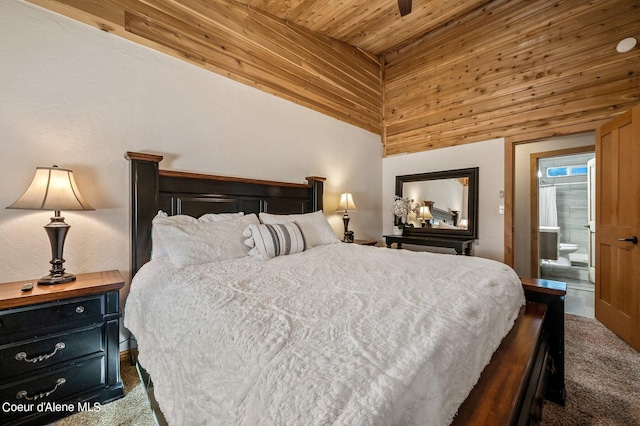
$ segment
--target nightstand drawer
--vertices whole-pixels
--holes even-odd
[[[105,294],[92,297],[73,299],[36,305],[26,308],[17,308],[5,310],[0,313],[0,343],[6,343],[17,340],[16,336],[23,331],[28,331],[31,336],[41,335],[47,328],[50,333],[52,329],[67,329],[76,327],[83,322],[89,323],[102,321],[105,313]]]
[[[7,413],[0,411],[0,423],[4,423],[23,416],[36,413],[40,402],[54,401],[59,403],[72,399],[77,394],[85,392],[91,389],[98,389],[105,386],[104,357],[99,356],[55,370],[20,381],[7,384],[0,387],[0,401],[10,404],[19,404],[26,410],[32,410],[20,413]]]
[[[98,352],[104,352],[103,324],[99,323],[86,327],[36,340],[25,341],[0,347],[0,375],[3,379],[40,368],[63,362]]]

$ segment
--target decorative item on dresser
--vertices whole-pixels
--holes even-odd
[[[401,235],[405,227],[413,227],[409,220],[409,216],[413,213],[418,213],[419,206],[412,199],[405,197],[404,198],[396,195],[392,207],[392,212],[394,216],[394,235]]]
[[[355,204],[351,193],[346,192],[341,194],[340,200],[337,212],[344,212],[343,216],[344,230],[344,242],[354,242],[354,235],[353,231],[348,231],[348,226],[350,218],[348,212],[351,211],[357,211],[357,208]]]
[[[72,170],[58,168],[55,164],[53,167],[38,167],[30,185],[23,195],[6,209],[51,210],[55,212],[50,223],[44,227],[50,240],[52,255],[50,274],[39,279],[37,283],[46,284],[60,284],[75,280],[75,275],[65,272],[63,265],[64,261],[63,254],[64,242],[70,226],[64,222],[64,217],[61,217],[61,210],[94,210],[81,195],[75,182]]]
[[[90,410],[124,396],[123,385],[120,377],[119,338],[119,321],[122,315],[119,306],[119,291],[124,285],[123,278],[117,270],[78,275],[74,281],[53,286],[30,286],[30,281],[20,281],[0,284],[0,404],[0,424],[9,425],[44,424],[79,411]]]

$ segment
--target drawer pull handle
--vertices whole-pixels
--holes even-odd
[[[81,305],[76,307],[75,312],[79,314],[83,313],[85,309],[84,306]]]
[[[41,398],[47,397],[53,393],[62,385],[66,383],[66,379],[60,378],[56,380],[54,388],[48,391],[42,392],[38,394],[34,394],[33,396],[29,396],[26,390],[19,391],[16,395],[16,399],[25,399],[31,401],[35,401]]]
[[[25,352],[21,352],[15,355],[15,359],[18,361],[24,361],[30,363],[34,363],[46,360],[50,358],[56,354],[59,350],[63,350],[66,346],[64,342],[57,342],[52,353],[36,356],[33,358],[27,358],[27,354]]]

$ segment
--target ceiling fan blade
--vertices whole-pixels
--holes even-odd
[[[402,16],[404,16],[410,13],[412,8],[412,0],[398,0],[398,5],[401,17]]]

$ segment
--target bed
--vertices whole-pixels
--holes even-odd
[[[146,384],[151,384],[143,364],[154,379],[152,406],[160,407],[159,423],[180,424],[433,424],[477,424],[482,420],[495,424],[530,424],[538,419],[542,396],[564,398],[564,383],[558,375],[561,351],[557,348],[561,292],[532,281],[523,287],[510,267],[483,259],[390,250],[331,241],[306,241],[309,230],[300,233],[305,250],[265,260],[265,253],[206,262],[188,248],[168,257],[152,257],[152,224],[161,209],[168,217],[245,214],[219,229],[247,228],[253,230],[242,237],[259,242],[260,217],[297,214],[315,218],[322,209],[323,178],[309,177],[305,185],[159,170],[160,155],[126,153],[131,165],[132,249],[131,266],[134,277],[125,311],[125,325],[137,336],[140,370]],[[304,228],[297,220],[292,235]],[[227,243],[230,252],[236,250],[234,243]],[[171,246],[180,246],[179,236]]]

